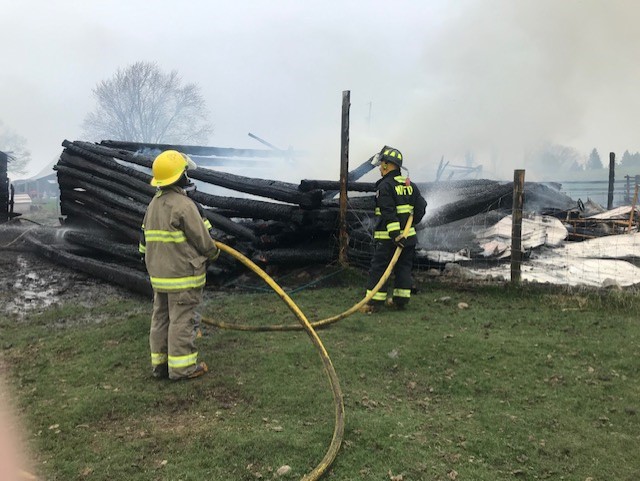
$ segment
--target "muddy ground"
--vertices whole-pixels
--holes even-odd
[[[0,315],[21,321],[27,321],[29,317],[52,307],[68,304],[75,304],[87,307],[97,306],[109,301],[121,299],[131,299],[139,301],[140,309],[151,312],[151,299],[83,272],[55,263],[44,257],[37,254],[24,240],[31,226],[41,234],[43,226],[24,223],[9,225],[0,225]],[[322,266],[312,266],[296,269],[285,269],[285,272],[271,272],[285,289],[294,289],[314,284],[313,280],[321,280],[324,285],[338,278],[336,269]],[[252,292],[269,291],[268,286],[250,271],[225,280],[225,284],[211,287],[217,291]],[[51,235],[46,234],[47,244],[53,247],[59,242],[55,234]],[[62,242],[59,249],[69,248]],[[54,232],[61,226],[51,226]]]
[[[138,298],[144,305],[144,299],[139,296],[117,286],[112,285],[78,272],[50,262],[25,249],[0,247],[0,303],[2,315],[21,320],[27,320],[29,316],[51,307],[71,303],[89,307],[101,304],[108,300]]]

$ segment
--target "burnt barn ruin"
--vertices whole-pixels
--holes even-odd
[[[34,229],[25,236],[25,242],[40,254],[56,262],[142,293],[152,292],[138,252],[140,228],[147,205],[156,191],[150,184],[152,159],[162,150],[173,148],[192,156],[200,167],[188,173],[198,187],[191,197],[203,206],[205,215],[214,227],[214,237],[238,250],[262,267],[275,271],[300,266],[337,264],[339,228],[339,181],[306,179],[296,183],[245,176],[222,171],[221,166],[241,168],[260,162],[296,162],[295,152],[289,151],[147,144],[116,141],[89,142],[64,140],[60,159],[54,167],[60,190],[61,227]],[[432,249],[458,249],[456,243],[466,246],[469,256],[469,235],[461,225],[478,216],[485,222],[495,222],[509,213],[513,200],[513,183],[484,180],[458,180],[445,182],[417,183],[430,205],[424,220],[417,226],[419,243],[416,261],[417,268],[443,267],[445,260],[433,256]],[[366,268],[371,259],[375,182],[359,182],[361,177],[374,168],[368,159],[348,173],[348,197],[346,215],[348,239],[347,258],[350,265]],[[573,201],[556,190],[542,184],[526,183],[526,203],[531,209],[558,212],[573,208]],[[245,268],[229,257],[223,256],[209,268],[208,283],[218,286],[246,272]]]

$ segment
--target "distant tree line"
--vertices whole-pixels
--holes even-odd
[[[531,151],[526,156],[526,163],[527,167],[537,172],[545,174],[552,174],[559,171],[564,172],[595,171],[608,168],[608,162],[604,163],[601,158],[598,151],[595,147],[587,157],[575,148],[557,144],[546,143]],[[640,172],[640,152],[631,153],[627,149],[617,163],[619,167],[627,169],[638,169]]]
[[[640,152],[631,153],[626,149],[618,163],[619,166],[623,168],[633,168],[640,169]],[[584,166],[585,170],[596,170],[605,168],[605,166],[601,160],[599,153],[595,147],[590,154]]]

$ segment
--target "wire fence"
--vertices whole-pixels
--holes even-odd
[[[522,228],[522,241],[523,261],[521,265],[521,279],[526,281],[575,286],[581,285],[598,287],[615,286],[629,286],[640,282],[640,235],[638,231],[639,210],[634,206],[628,205],[598,214],[589,214],[576,209],[547,215],[525,210]],[[469,258],[460,260],[458,264],[468,267],[470,273],[478,278],[495,277],[510,279],[511,239],[511,212],[505,209],[501,211],[488,211],[452,225],[427,230],[423,235],[421,244],[429,250],[434,246],[448,242],[454,251]]]
[[[574,209],[548,211],[538,208],[524,211],[522,225],[522,247],[521,280],[526,281],[571,286],[629,286],[640,282],[640,236],[638,232],[639,210],[631,205],[636,183],[631,183],[628,187],[625,180],[616,183],[614,199],[615,210],[600,213],[581,210],[582,203],[576,201]],[[418,243],[414,268],[419,271],[430,271],[435,275],[455,275],[472,280],[493,279],[510,280],[512,219],[510,196],[505,196],[502,208],[489,207],[474,215],[452,222],[435,226],[426,226],[424,221],[417,226]],[[360,222],[361,229],[350,232],[349,262],[353,265],[368,267],[374,243],[372,217],[363,215]],[[577,198],[596,200],[594,193],[607,194],[608,183],[583,183],[593,190],[586,190],[576,182],[564,190],[567,195],[580,193]]]
[[[605,180],[583,181],[566,180],[561,182],[561,191],[573,199],[585,201],[590,199],[606,208],[608,204],[609,186],[609,182]],[[614,181],[613,198],[613,206],[627,205],[632,203],[634,193],[635,185],[640,184],[640,175],[631,176],[627,176]]]

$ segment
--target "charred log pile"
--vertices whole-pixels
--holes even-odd
[[[236,248],[259,264],[290,266],[332,262],[335,258],[335,238],[338,213],[337,202],[323,199],[324,192],[321,188],[300,189],[298,185],[274,180],[254,178],[217,171],[202,166],[231,160],[236,156],[266,158],[272,151],[260,151],[127,143],[106,141],[100,144],[65,141],[63,152],[55,168],[58,177],[61,213],[64,217],[65,240],[72,243],[81,252],[93,257],[108,258],[121,263],[129,262],[129,267],[143,269],[138,259],[137,246],[144,212],[156,189],[150,185],[152,160],[159,152],[167,148],[176,148],[195,157],[200,167],[189,173],[199,188],[189,195],[204,208],[204,213],[214,227],[213,233],[215,238]],[[215,282],[216,274],[227,277],[241,267],[229,259],[222,259],[209,269]],[[349,214],[353,222],[360,222],[362,217],[371,213],[356,210]],[[228,195],[218,194],[225,188]]]
[[[55,168],[61,193],[60,205],[65,227],[71,228],[64,237],[75,246],[75,255],[99,258],[108,258],[138,270],[144,269],[138,258],[137,247],[144,212],[156,189],[150,186],[152,161],[159,152],[168,148],[174,148],[195,157],[200,167],[188,173],[198,187],[190,196],[204,207],[204,213],[214,227],[214,237],[236,248],[259,264],[272,266],[285,265],[327,264],[337,260],[338,181],[302,180],[299,184],[249,177],[223,172],[205,167],[237,162],[250,162],[277,156],[282,157],[282,152],[147,144],[107,141],[97,144],[79,141],[64,141],[62,154]],[[493,209],[511,208],[511,183],[473,180],[442,183],[418,184],[430,204],[444,196],[449,200],[435,210],[429,209],[425,219],[418,229],[443,225]],[[368,266],[372,253],[372,237],[375,183],[356,181],[373,168],[368,160],[349,173],[349,197],[347,218],[350,242],[349,259],[354,265]],[[240,271],[240,266],[230,259],[223,259],[210,268],[212,283]],[[553,208],[568,201],[555,199]],[[418,265],[428,264],[419,260]]]

